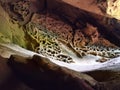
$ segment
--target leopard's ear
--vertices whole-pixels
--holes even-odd
[[[96,30],[98,28],[96,27],[95,27],[92,25],[88,23],[87,22],[87,27],[91,29]]]
[[[91,26],[89,25],[91,24],[87,23],[87,27]]]

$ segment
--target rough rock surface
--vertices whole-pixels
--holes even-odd
[[[87,0],[83,2],[81,2],[85,4],[81,5],[80,1],[72,1],[63,0],[59,1],[55,0],[39,0],[41,1],[35,0],[25,0],[21,1],[17,0],[11,1],[5,1],[1,0],[3,6],[5,6],[7,12],[9,13],[10,17],[14,19],[15,20],[17,20],[20,25],[24,25],[29,22],[33,20],[31,19],[35,20],[34,22],[38,24],[43,24],[43,26],[49,30],[54,32],[55,33],[56,33],[66,41],[74,43],[75,40],[74,39],[76,35],[75,34],[78,30],[79,28],[81,32],[82,29],[94,29],[90,27],[96,28],[96,34],[98,34],[98,35],[92,35],[90,40],[89,38],[86,38],[89,37],[86,33],[87,37],[83,34],[82,36],[86,37],[85,38],[84,42],[84,45],[89,43],[89,41],[94,44],[95,42],[105,39],[103,40],[111,46],[112,45],[108,42],[110,41],[119,46],[119,38],[116,31],[115,33],[113,30],[111,30],[115,27],[109,28],[112,21],[113,20],[105,16],[104,15],[98,5],[100,2],[101,1],[96,2],[96,5],[94,0],[90,0],[88,4],[87,2],[88,2]],[[85,9],[87,9],[87,5],[90,6],[88,10]],[[55,13],[54,14],[51,15],[49,12]],[[89,24],[91,27],[86,26]],[[86,32],[90,32],[91,34],[91,30]],[[104,39],[102,39],[98,38],[101,37]],[[82,41],[80,44],[81,47],[81,43],[83,44],[83,43]],[[54,15],[57,14],[58,16]],[[95,9],[94,6],[95,7],[97,8]],[[94,10],[93,10],[94,7],[95,10]],[[110,33],[113,32],[112,34]],[[61,20],[62,18],[62,22]],[[110,20],[110,24],[109,22]],[[81,37],[81,33],[80,35]],[[97,36],[99,35],[99,37]],[[112,40],[111,38],[112,36]],[[108,39],[109,41],[107,41]],[[41,5],[38,5],[39,4]],[[82,7],[79,7],[80,6]],[[87,11],[84,11],[85,10]],[[66,22],[63,22],[64,21]]]
[[[11,18],[13,23],[17,23],[21,28],[21,26],[26,28],[27,25],[29,25],[29,22],[39,26],[40,25],[45,28],[47,28],[44,30],[46,30],[53,33],[59,37],[59,39],[65,42],[69,43],[73,46],[78,47],[82,47],[86,45],[100,45],[113,47],[120,46],[119,27],[119,21],[113,18],[107,17],[105,15],[102,11],[99,11],[102,9],[104,12],[104,8],[99,8],[98,7],[98,6],[101,1],[102,0],[98,0],[97,4],[93,3],[93,4],[88,5],[89,3],[85,3],[89,0],[84,0],[84,4],[85,5],[81,5],[81,1],[83,2],[82,0],[52,0],[4,0],[0,0],[1,4],[8,13]],[[44,62],[45,66],[42,65],[43,63],[41,59],[40,63],[38,61],[36,62],[36,55],[30,63],[30,66],[28,64],[26,65],[22,65],[14,60],[14,58],[12,58],[10,63],[13,70],[18,76],[20,76],[22,72],[23,76],[21,78],[24,80],[22,81],[27,80],[25,82],[33,88],[37,89],[39,88],[38,81],[39,83],[44,86],[40,86],[43,88],[47,88],[42,84],[46,84],[47,83],[45,82],[41,83],[39,80],[41,79],[37,80],[39,78],[35,78],[35,85],[31,85],[34,78],[34,75],[39,77],[38,75],[44,72],[45,70],[45,74],[42,75],[44,75],[49,74],[52,78],[42,76],[43,81],[49,80],[51,81],[55,78],[54,77],[58,79],[52,82],[52,83],[56,85],[57,86],[58,84],[58,87],[53,87],[53,89],[59,87],[63,89],[64,88],[69,88],[70,84],[72,86],[70,87],[76,89],[91,90],[93,89],[98,90],[96,89],[104,90],[108,89],[113,90],[119,90],[119,83],[115,84],[117,82],[116,79],[112,81],[107,81],[100,83],[98,83],[95,87],[92,83],[92,85],[79,77],[82,77],[78,75],[77,77],[77,71],[73,76],[71,73],[71,70],[65,69],[55,65],[55,69],[53,69],[54,65],[55,64],[49,64],[48,66],[48,62]],[[30,39],[34,44],[34,45],[31,44],[34,50],[34,47],[38,46],[38,44],[37,39]],[[63,82],[68,85],[64,86],[62,83],[62,86],[55,82],[57,81]],[[74,82],[77,83],[74,87],[71,84]],[[60,75],[61,71],[63,76],[65,75],[65,78],[60,76],[59,73]],[[51,82],[48,82],[47,84],[50,88]],[[95,1],[94,0],[90,0],[89,2],[91,3]],[[96,76],[89,74],[93,77],[97,77]],[[87,9],[87,5],[91,8]],[[38,71],[40,71],[41,72],[37,75]],[[55,76],[58,75],[59,77],[59,79]],[[42,66],[40,67],[39,68],[39,63]],[[31,72],[32,69],[35,73]],[[27,70],[23,70],[26,68],[27,67]],[[24,68],[20,66],[24,66],[25,68]],[[48,67],[52,67],[50,68],[48,70]],[[33,75],[29,77],[28,78],[29,75]],[[88,52],[89,54],[89,49],[88,48]],[[75,72],[73,71],[72,71],[73,74]],[[67,78],[66,74],[68,74]],[[37,58],[40,59],[38,56]],[[33,64],[31,64],[32,61]],[[92,9],[94,8],[95,10]],[[40,37],[35,37],[38,38]],[[35,64],[38,63],[37,65]]]

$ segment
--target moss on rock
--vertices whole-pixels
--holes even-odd
[[[22,27],[21,27],[16,23],[12,21],[11,20],[9,16],[1,6],[0,7],[0,12],[3,12],[1,13],[0,14],[0,22],[1,20],[0,25],[0,43],[12,43],[20,45],[22,47],[26,48],[26,41],[24,36],[25,36],[24,32]]]

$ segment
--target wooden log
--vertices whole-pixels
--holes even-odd
[[[4,58],[0,56],[0,90],[33,90],[33,89],[24,84],[22,81],[20,81],[12,71],[10,67],[8,66],[7,61],[9,59],[5,58]]]
[[[20,56],[12,56],[10,57],[8,62],[10,66],[16,75],[20,77],[18,78],[22,78],[23,81],[36,90],[50,90],[48,89],[57,90],[64,90],[68,89],[73,90],[94,90],[94,88],[93,88],[97,83],[98,82],[89,76],[85,74],[73,71],[68,69],[64,67],[61,67],[51,62],[49,59],[34,55],[32,59],[25,58]]]

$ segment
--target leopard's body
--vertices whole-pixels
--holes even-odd
[[[33,24],[29,24],[32,25],[28,27],[26,31],[28,35],[36,41],[38,45],[33,45],[36,46],[32,49],[36,52],[43,55],[44,56],[54,59],[68,63],[72,63],[76,62],[74,60],[74,55],[70,55],[69,51],[70,50],[65,48],[67,47],[63,47],[64,43],[61,44],[56,35],[52,33],[48,32],[48,30],[46,30],[46,29],[39,26],[39,27]],[[112,48],[99,45],[89,45],[82,47],[75,47],[72,45],[68,43],[70,47],[68,47],[73,49],[71,49],[72,53],[73,53],[80,59],[84,57],[85,56],[89,55],[100,56],[102,58],[108,59],[113,58],[114,58],[120,55],[120,51],[119,48]],[[76,54],[76,53],[80,55],[79,56],[77,55]]]

